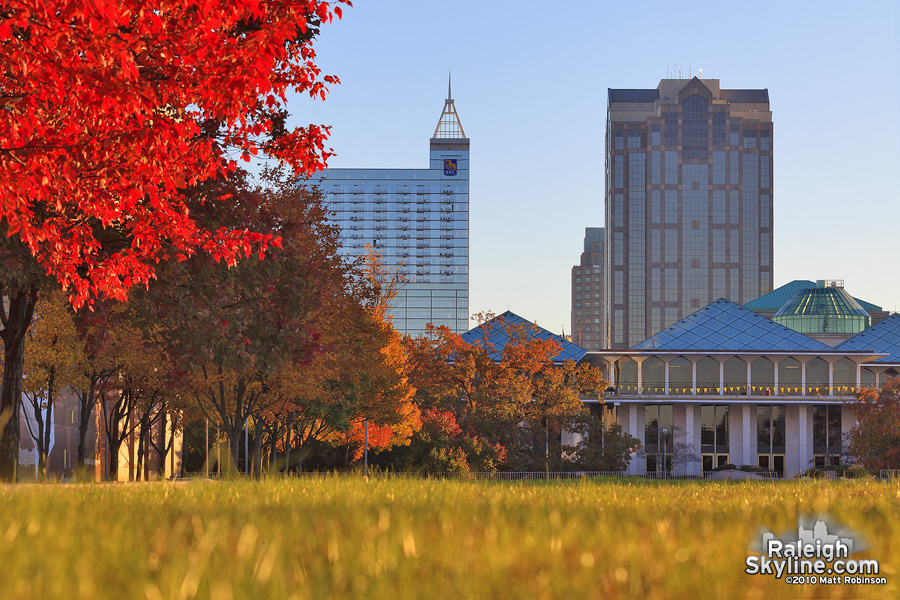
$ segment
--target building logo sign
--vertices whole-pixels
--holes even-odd
[[[801,516],[798,520],[797,533],[789,533],[777,536],[763,527],[749,550],[750,555],[745,559],[745,573],[752,575],[766,575],[773,576],[789,585],[884,585],[887,578],[879,576],[879,561],[870,559],[851,559],[850,555],[867,549],[861,535],[842,527],[825,517],[810,518]]]
[[[443,164],[443,171],[445,176],[457,176],[457,169],[458,159],[452,158],[454,159],[446,158]]]

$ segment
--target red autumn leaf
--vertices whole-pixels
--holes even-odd
[[[76,307],[92,296],[124,297],[130,285],[147,284],[159,259],[205,250],[230,262],[246,236],[201,231],[186,208],[183,188],[185,180],[195,185],[233,171],[237,164],[227,156],[269,155],[289,162],[298,173],[309,175],[323,168],[330,153],[323,144],[329,132],[322,125],[299,128],[273,136],[273,115],[282,109],[288,91],[322,95],[332,79],[321,76],[312,44],[319,23],[330,21],[336,6],[317,0],[97,0],[87,3],[70,0],[8,0],[0,14],[0,172],[0,218],[5,224],[5,233],[24,245],[41,267],[69,291]],[[107,252],[103,228],[116,232],[117,240],[141,234],[147,242]]]

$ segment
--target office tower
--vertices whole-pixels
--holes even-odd
[[[584,248],[579,265],[572,267],[571,296],[572,300],[571,327],[572,342],[587,350],[599,350],[607,347],[602,330],[605,326],[603,293],[604,281],[603,275],[604,255],[604,228],[589,227],[585,229]]]
[[[448,86],[448,97],[430,143],[429,169],[373,169],[345,168],[327,169],[319,182],[328,206],[342,230],[342,252],[352,256],[365,255],[367,244],[372,246],[382,255],[386,266],[403,271],[409,281],[400,290],[391,310],[394,326],[402,333],[414,335],[424,332],[427,324],[445,325],[458,334],[468,330],[468,235],[469,145]]]
[[[605,267],[606,315],[610,347],[622,348],[634,345],[722,296],[740,305],[772,290],[773,213],[772,120],[767,89],[721,89],[717,79],[662,79],[656,89],[608,89],[605,210],[607,247]]]

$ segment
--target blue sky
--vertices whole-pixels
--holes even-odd
[[[332,167],[427,168],[428,144],[446,97],[448,69],[452,69],[455,104],[471,144],[470,235],[470,311],[512,311],[551,330],[570,329],[570,268],[579,261],[585,226],[603,226],[603,144],[607,88],[654,88],[670,69],[720,79],[722,88],[768,88],[774,120],[775,286],[797,279],[844,278],[849,293],[890,310],[900,310],[900,278],[895,273],[900,250],[900,80],[900,12],[893,1],[839,2],[588,2],[556,3],[521,1],[356,0],[342,20],[324,28],[316,45],[320,67],[342,79],[323,103],[293,97],[288,107],[296,123],[331,124]]]

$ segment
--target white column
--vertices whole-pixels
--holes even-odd
[[[724,395],[724,361],[719,359],[715,359],[719,362],[719,386],[718,395]]]
[[[746,378],[747,396],[751,395],[752,391],[751,389],[752,383],[751,360],[746,360],[747,369]]]
[[[808,406],[804,404],[797,405],[798,411],[798,427],[796,441],[797,446],[795,455],[798,461],[798,468],[800,472],[804,471],[812,465],[809,464],[810,458],[808,420]],[[787,441],[791,438],[789,435]],[[786,455],[788,449],[786,447]]]
[[[779,369],[780,361],[774,361],[774,371],[773,369],[774,383],[773,381],[774,387],[773,394],[778,396],[780,392],[779,387]]]
[[[638,406],[643,406],[630,403],[620,405],[620,410],[627,406],[628,411],[627,424],[627,431],[643,443],[645,438],[642,432],[638,435],[638,417],[637,419]],[[626,472],[630,474],[644,474],[646,464],[644,459],[640,457],[633,457],[628,466]]]
[[[742,407],[744,405],[736,404],[729,404],[728,426],[729,440],[728,448],[729,458],[728,462],[737,465],[743,464],[743,448],[744,428],[743,424],[744,418]]]
[[[691,360],[692,372],[692,396],[697,394],[697,360]]]
[[[669,369],[671,357],[669,360],[664,360],[664,381],[665,389],[664,394],[669,396],[669,381],[670,373]]]
[[[751,410],[754,409],[754,405],[744,404],[742,407],[742,433],[743,451],[742,464],[747,465],[757,465],[757,437],[755,429],[752,426]]]
[[[690,449],[696,449],[699,447],[696,443],[694,431],[694,403],[689,403],[684,405],[685,413],[684,438],[684,442]],[[686,465],[685,470],[687,474],[701,474],[702,462],[691,462]]]
[[[806,396],[806,365],[807,365],[806,361],[801,361],[801,396]]]
[[[829,391],[828,396],[834,396],[834,375],[833,368],[834,364],[830,359],[828,362],[828,372],[829,380],[828,378]]]
[[[637,394],[638,396],[642,395],[642,364],[643,360],[636,360],[637,366]]]

